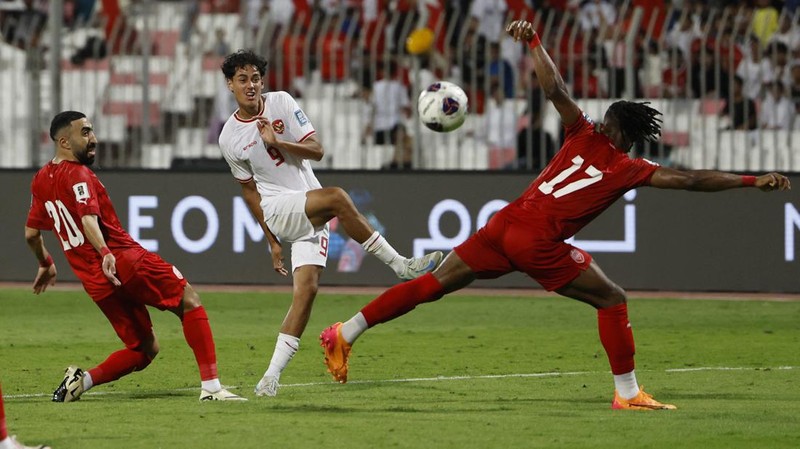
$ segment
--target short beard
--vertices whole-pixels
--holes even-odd
[[[89,150],[95,147],[90,148],[88,147],[80,152],[75,154],[76,159],[83,165],[92,166],[95,159],[95,155],[89,156],[88,154]]]

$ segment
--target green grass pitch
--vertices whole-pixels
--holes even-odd
[[[448,297],[367,332],[355,346],[350,364],[350,384],[334,384],[325,371],[317,336],[325,325],[348,318],[372,298],[365,296],[320,293],[300,350],[282,377],[282,386],[276,398],[256,398],[251,391],[268,364],[279,325],[291,300],[289,294],[256,292],[211,292],[198,285],[215,335],[221,381],[251,400],[245,403],[198,403],[199,375],[177,319],[172,314],[151,311],[162,352],[146,370],[92,390],[76,403],[51,403],[49,397],[69,363],[89,369],[121,345],[100,312],[83,292],[55,288],[38,297],[19,289],[0,289],[0,374],[10,432],[28,444],[48,443],[54,448],[424,448],[621,448],[800,448],[800,302],[693,300],[630,298],[630,316],[637,339],[637,378],[657,399],[678,405],[676,412],[622,412],[609,410],[614,386],[597,333],[595,312],[588,306],[562,298],[527,298],[482,294]]]

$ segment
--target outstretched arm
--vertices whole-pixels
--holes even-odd
[[[516,41],[522,40],[530,45],[532,54],[534,69],[544,93],[559,113],[564,126],[568,127],[576,122],[580,118],[581,110],[570,96],[565,83],[556,66],[542,45],[530,22],[523,20],[514,20],[507,25],[506,32]]]
[[[759,176],[742,176],[730,173],[710,170],[694,170],[684,171],[663,167],[659,167],[654,173],[650,181],[651,186],[664,189],[677,189],[694,191],[713,192],[742,187],[756,187],[763,191],[782,190],[789,190],[791,187],[789,179],[779,173],[770,173]]]

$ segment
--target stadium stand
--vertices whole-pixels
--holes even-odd
[[[0,167],[26,167],[40,164],[48,139],[41,118],[52,114],[57,94],[61,108],[79,109],[91,116],[106,148],[98,159],[104,167],[174,168],[173,160],[220,158],[215,139],[221,115],[231,112],[219,66],[226,50],[252,47],[270,59],[267,88],[291,91],[312,120],[327,151],[317,168],[344,169],[379,169],[391,156],[391,148],[363,139],[364,105],[362,90],[370,88],[378,61],[394,61],[402,65],[412,104],[423,87],[414,82],[421,58],[405,53],[403,40],[413,28],[428,27],[438,33],[430,57],[430,76],[460,83],[471,96],[471,113],[464,127],[450,134],[436,134],[419,125],[412,114],[406,124],[415,142],[414,167],[426,169],[478,170],[508,168],[507,158],[489,152],[484,112],[489,85],[513,78],[513,109],[521,114],[526,107],[531,68],[520,45],[501,45],[501,54],[514,70],[514,77],[497,76],[488,66],[489,46],[484,35],[474,33],[473,22],[480,25],[479,14],[468,8],[444,13],[444,0],[431,0],[392,15],[381,0],[323,3],[318,8],[304,0],[294,0],[289,11],[249,11],[247,2],[186,1],[129,2],[110,30],[101,3],[97,2],[90,20],[62,27],[60,63],[52,64],[52,16],[39,38],[25,43],[12,39],[16,11],[0,11],[0,25],[5,39],[0,44],[0,119],[12,125],[0,133]],[[798,118],[789,129],[727,130],[729,123],[719,114],[730,99],[727,84],[747,56],[752,10],[745,3],[718,9],[704,4],[690,11],[669,6],[663,11],[644,1],[604,1],[613,23],[588,21],[579,1],[532,10],[526,2],[508,1],[504,22],[523,16],[533,20],[573,91],[589,97],[577,99],[586,112],[597,120],[614,99],[607,96],[621,88],[621,98],[649,101],[664,114],[662,141],[642,151],[659,163],[691,168],[717,168],[727,170],[798,170]],[[542,128],[558,143],[561,137],[560,123],[551,106],[545,101]],[[774,39],[800,43],[798,15],[784,9],[791,26]],[[707,57],[679,57],[672,47],[706,51]],[[788,83],[792,79],[772,63],[772,77]],[[789,69],[798,63],[800,47],[789,48]],[[60,92],[53,92],[53,80],[58,79]],[[373,32],[378,25],[387,30],[385,34]],[[711,74],[697,84],[699,73]]]

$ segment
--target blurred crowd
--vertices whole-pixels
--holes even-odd
[[[216,9],[241,12],[247,26],[263,39],[253,45],[273,61],[268,78],[269,89],[282,89],[302,98],[304,86],[296,81],[317,70],[324,82],[334,83],[357,80],[365,106],[363,140],[396,146],[388,168],[412,168],[410,133],[403,124],[412,113],[410,98],[435,79],[448,79],[466,87],[472,112],[485,118],[483,139],[490,148],[493,168],[528,168],[541,166],[554,154],[557,138],[541,130],[545,103],[524,47],[505,38],[504,26],[513,18],[532,21],[576,98],[670,98],[709,99],[726,118],[729,129],[798,129],[796,120],[800,111],[800,0],[777,1],[769,0],[448,0],[244,0],[240,2],[216,2]],[[409,54],[405,45],[410,35],[423,26],[434,31],[433,48],[421,54]],[[513,104],[523,98],[527,107],[520,113]],[[257,34],[266,25],[270,32]]]
[[[391,167],[411,168],[409,134],[402,124],[411,114],[412,95],[437,78],[459,82],[469,93],[472,113],[485,116],[493,131],[483,137],[490,146],[518,153],[519,158],[546,158],[555,143],[541,131],[543,101],[525,48],[505,38],[504,26],[513,18],[532,21],[576,98],[677,98],[718,100],[719,112],[728,115],[731,129],[796,129],[800,103],[800,0],[277,0],[178,0],[186,5],[180,33],[182,42],[190,41],[197,18],[201,13],[239,14],[245,43],[271,60],[266,80],[268,90],[285,90],[302,99],[305,79],[316,72],[324,83],[355,82],[361,89],[355,96],[364,100],[364,140],[387,141],[397,146]],[[140,0],[64,0],[65,27],[91,26],[102,31],[83,52],[73,55],[73,63],[108,54],[136,52],[137,31],[128,19],[144,2]],[[41,0],[11,0],[0,5],[0,30],[6,42],[24,49],[36,44],[47,20],[49,2]],[[205,52],[219,56],[231,50],[230,37],[235,30],[218,29],[205,39]],[[434,31],[432,48],[419,54],[409,54],[405,45],[410,35],[421,27]],[[519,114],[508,102],[526,99],[525,111]],[[504,156],[500,165],[515,158]]]

